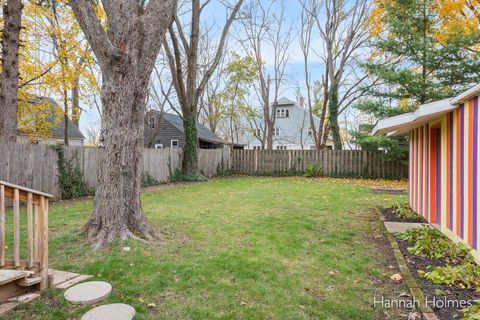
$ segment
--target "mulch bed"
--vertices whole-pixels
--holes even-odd
[[[407,219],[401,218],[394,213],[393,209],[389,208],[379,208],[381,212],[384,216],[385,217],[385,221],[393,222],[397,222],[422,223],[426,223],[426,221],[423,217],[419,216],[418,217],[418,218],[411,219]]]
[[[460,301],[475,300],[480,300],[480,293],[470,289],[463,289],[443,284],[435,284],[420,277],[417,270],[428,271],[428,267],[443,266],[447,264],[441,260],[434,260],[424,257],[409,254],[407,248],[412,245],[396,237],[396,240],[404,256],[411,273],[417,282],[427,299],[431,301],[434,299],[443,301],[447,301],[447,306],[440,308],[430,304],[430,305],[437,316],[440,320],[462,319],[461,308],[455,307],[458,306]]]

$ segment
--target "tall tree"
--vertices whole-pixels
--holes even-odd
[[[242,27],[239,37],[239,40],[243,47],[246,54],[254,59],[257,70],[257,81],[255,81],[253,88],[260,105],[261,119],[252,119],[255,128],[254,137],[260,141],[264,149],[272,150],[274,141],[277,105],[276,103],[279,97],[280,90],[286,78],[286,68],[289,62],[289,48],[293,38],[291,30],[292,26],[286,21],[285,12],[285,1],[272,1],[267,4],[260,0],[252,0],[242,11],[241,17]],[[268,61],[271,69],[267,70],[266,63],[264,59],[265,51],[270,49],[274,61]],[[278,3],[279,8],[275,8]],[[275,9],[279,11],[274,13]]]
[[[343,148],[338,122],[338,117],[350,107],[354,101],[361,97],[363,93],[359,85],[367,79],[366,75],[357,72],[360,57],[364,52],[369,29],[366,23],[369,15],[371,5],[369,1],[363,0],[348,1],[342,0],[299,0],[302,10],[301,16],[302,26],[300,30],[300,46],[303,51],[305,80],[307,88],[307,106],[310,112],[310,125],[316,148],[321,149],[325,147],[330,134],[337,150]],[[317,86],[320,90],[315,101],[312,92],[313,85],[311,75],[309,71],[310,66],[309,58],[312,51],[319,55],[325,66],[322,74],[318,80]],[[314,113],[316,103],[321,105],[318,115]],[[314,121],[314,114],[321,119],[317,125]],[[311,41],[318,31],[318,41]],[[316,46],[312,47],[313,42]]]
[[[2,71],[0,74],[0,140],[11,141],[16,141],[17,135],[17,124],[19,80],[19,59],[20,37],[23,5],[21,0],[8,0],[3,7],[3,15],[4,25],[2,35]]]
[[[370,58],[364,66],[368,74],[380,78],[378,85],[366,88],[369,97],[357,105],[358,109],[377,118],[382,118],[414,110],[420,105],[431,101],[449,97],[480,81],[480,56],[471,49],[478,41],[478,35],[459,33],[455,37],[439,38],[437,33],[442,21],[437,11],[437,2],[433,0],[403,0],[376,4],[370,19],[372,26],[372,40],[373,50]],[[397,152],[398,140],[403,138],[367,137],[360,132],[356,134],[358,144],[386,148],[401,157],[406,157],[407,150],[403,146],[403,152]]]
[[[190,0],[185,3],[191,8],[184,14],[190,16],[186,18],[189,22],[190,30],[186,32],[186,26],[181,22],[181,18],[178,14],[174,20],[174,24],[169,27],[169,39],[163,37],[163,45],[170,67],[175,90],[182,112],[185,137],[185,144],[183,152],[182,168],[185,173],[192,175],[198,174],[198,135],[196,127],[199,103],[208,82],[221,61],[228,35],[231,27],[244,0],[236,0],[234,5],[231,9],[222,30],[215,52],[213,59],[203,66],[203,74],[199,76],[200,67],[198,61],[200,54],[200,42],[203,35],[200,25],[202,12],[211,0],[207,0],[202,4],[200,0]],[[186,34],[189,34],[188,40]]]
[[[157,233],[149,224],[143,212],[140,199],[140,182],[143,157],[144,129],[144,115],[147,92],[150,77],[162,44],[162,38],[173,20],[177,5],[176,0],[152,0],[148,1],[132,0],[102,1],[107,18],[107,31],[105,31],[96,15],[91,2],[87,0],[69,1],[75,15],[99,63],[102,73],[102,89],[101,96],[103,108],[101,139],[104,148],[99,157],[98,186],[96,191],[94,209],[91,217],[85,228],[87,238],[96,240],[96,248],[112,241],[116,238],[125,239],[129,237],[152,239]]]

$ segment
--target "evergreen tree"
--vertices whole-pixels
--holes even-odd
[[[356,108],[379,119],[415,110],[419,105],[444,98],[450,97],[480,81],[480,61],[478,53],[470,49],[479,41],[479,34],[458,34],[447,37],[439,37],[438,29],[442,21],[438,16],[434,0],[397,0],[385,2],[377,2],[370,18],[372,26],[371,42],[373,49],[370,57],[363,66],[367,73],[378,80],[378,84],[365,89],[369,98],[358,104]],[[376,148],[381,147],[389,151],[391,156],[398,159],[406,159],[408,150],[407,137],[371,137],[364,132],[354,132],[355,142],[363,147]]]

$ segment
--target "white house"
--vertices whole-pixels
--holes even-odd
[[[283,97],[277,102],[273,149],[282,150],[302,150],[315,149],[315,145],[314,138],[310,129],[310,115],[308,110],[295,102]],[[262,149],[261,139],[264,129],[262,120],[258,119],[250,123],[251,131],[244,133],[244,139],[245,149]],[[321,120],[314,115],[314,121],[317,127]],[[330,138],[327,144],[327,148],[332,148],[332,142]]]

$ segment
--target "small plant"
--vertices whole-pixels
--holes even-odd
[[[392,209],[393,211],[399,218],[404,219],[417,219],[421,217],[420,215],[419,215],[411,209],[408,203],[402,202],[397,202],[388,206],[388,208]]]
[[[469,262],[464,264],[452,266],[451,265],[436,267],[431,271],[427,272],[419,271],[419,275],[424,278],[437,284],[445,284],[462,288],[474,289],[480,292],[480,266],[473,262]]]
[[[464,312],[463,317],[464,320],[480,320],[480,302],[479,300],[475,300],[474,302],[473,300],[473,305],[471,307],[464,310],[461,310]]]
[[[205,176],[200,174],[192,175],[186,174],[180,169],[176,169],[174,173],[171,177],[171,181],[173,182],[180,181],[199,182],[209,181],[208,180]]]
[[[411,229],[397,236],[402,240],[407,241],[413,244],[413,246],[408,248],[410,254],[436,259],[444,258],[447,263],[452,263],[457,264],[469,262],[473,262],[473,258],[471,254],[471,248],[464,244],[458,243],[454,243],[446,236],[436,229],[428,226],[421,226],[423,227]]]
[[[141,178],[141,183],[142,187],[152,186],[154,185],[158,185],[161,183],[157,180],[147,172],[146,171],[142,173]]]
[[[308,177],[312,178],[316,177],[320,177],[324,176],[324,173],[322,168],[315,163],[311,164],[305,169],[304,177]]]

